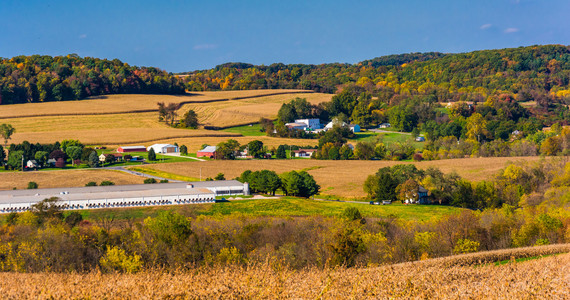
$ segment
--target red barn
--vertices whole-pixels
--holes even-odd
[[[121,153],[130,152],[147,152],[146,147],[142,146],[122,146],[117,149],[117,152]]]
[[[203,149],[197,152],[197,157],[201,157],[216,158],[216,154],[217,146],[208,146]]]

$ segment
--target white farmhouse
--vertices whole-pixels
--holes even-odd
[[[295,123],[301,123],[306,124],[307,127],[314,130],[315,129],[321,129],[321,127],[322,127],[319,119],[299,119],[295,120]]]

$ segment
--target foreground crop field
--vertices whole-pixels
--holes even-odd
[[[9,105],[4,106],[0,112],[0,123],[8,123],[17,129],[10,142],[19,143],[26,140],[32,143],[50,143],[67,139],[78,139],[85,144],[115,146],[120,145],[147,144],[185,138],[214,138],[212,144],[216,144],[233,136],[240,136],[240,134],[201,129],[195,130],[172,128],[158,121],[157,102],[174,103],[183,104],[178,113],[179,119],[190,109],[194,109],[197,113],[201,124],[206,126],[225,127],[258,122],[261,117],[275,118],[282,103],[297,97],[303,97],[312,103],[328,102],[333,95],[294,90],[258,90],[248,91],[207,92],[180,96],[154,95],[111,95],[89,100]],[[196,149],[206,142],[190,140],[187,146],[192,149]],[[247,142],[253,139],[247,138]]]
[[[59,170],[57,171],[21,172],[0,172],[0,190],[10,190],[14,188],[21,189],[25,189],[30,181],[38,182],[39,188],[74,187],[80,187],[91,181],[99,183],[108,179],[118,185],[131,184],[143,184],[143,178],[139,176],[131,175],[123,172],[110,170]]]
[[[322,194],[338,196],[345,198],[356,198],[365,196],[362,186],[368,175],[375,173],[379,168],[412,162],[374,161],[327,161],[308,159],[296,159],[292,160],[260,160],[196,162],[153,165],[144,167],[165,172],[198,178],[202,172],[202,178],[214,177],[221,172],[225,174],[226,178],[234,178],[240,175],[244,170],[257,170],[268,169],[281,173],[293,170],[305,170],[312,175],[321,187]],[[495,174],[509,162],[521,163],[538,161],[540,157],[511,157],[509,158],[473,158],[432,161],[413,162],[418,168],[436,167],[447,173],[455,171],[461,176],[472,181],[478,181],[489,178]]]
[[[390,205],[371,205],[360,203],[352,203],[316,200],[288,197],[280,197],[268,199],[246,199],[212,204],[190,205],[181,206],[177,205],[154,207],[142,207],[109,209],[87,210],[79,211],[85,220],[96,221],[112,214],[116,220],[140,220],[150,217],[156,217],[160,211],[169,210],[187,216],[196,217],[202,215],[219,217],[224,216],[250,217],[271,216],[289,217],[306,216],[340,216],[347,207],[355,207],[361,212],[363,216],[369,218],[393,217],[404,220],[412,220],[422,222],[439,220],[446,216],[458,214],[464,209],[450,206],[424,205],[407,206],[397,203]]]
[[[499,298],[504,299],[568,299],[570,292],[569,272],[570,254],[563,254],[498,266],[471,266],[449,265],[456,257],[372,268],[351,268],[319,269],[311,268],[298,271],[292,270],[275,263],[267,263],[260,266],[238,267],[231,266],[205,267],[193,270],[168,273],[157,271],[148,271],[137,274],[103,274],[99,273],[79,274],[38,274],[0,273],[0,292],[5,299],[33,298],[38,299],[116,298],[127,299],[239,299],[247,298],[264,299],[286,298],[305,299],[346,299],[389,298],[456,299],[460,298],[475,299]],[[529,251],[529,256],[546,248]],[[508,255],[510,250],[497,251]],[[472,255],[473,260],[476,264],[477,255]]]

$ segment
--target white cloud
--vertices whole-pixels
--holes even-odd
[[[519,31],[519,29],[517,28],[508,28],[504,30],[504,33],[508,33],[507,34],[511,33],[515,33]]]
[[[195,50],[210,50],[215,49],[219,46],[215,44],[198,44],[200,45],[196,45],[192,48]]]
[[[492,25],[493,24],[486,23],[488,24],[484,24],[480,26],[480,29],[483,30],[489,29]]]
[[[80,39],[85,39],[87,36],[87,34],[82,34],[80,35],[79,36]]]

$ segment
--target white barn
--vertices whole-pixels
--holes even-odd
[[[155,153],[162,153],[160,154],[167,153],[178,153],[179,151],[179,147],[174,145],[168,144],[156,144],[152,145],[147,148],[147,151],[150,151],[151,147],[153,149]]]

